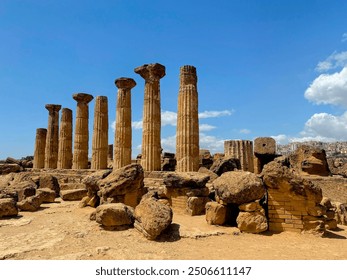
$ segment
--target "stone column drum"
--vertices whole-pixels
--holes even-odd
[[[106,169],[108,164],[107,165],[108,147],[108,100],[106,96],[97,96],[95,100],[94,119],[94,124],[92,146],[92,156],[91,169]]]
[[[57,168],[58,152],[59,129],[59,110],[61,109],[61,105],[49,104],[48,104],[44,107],[49,111],[48,126],[46,139],[45,156],[45,168],[49,168],[53,169]]]
[[[225,158],[235,158],[240,160],[241,169],[245,171],[254,172],[253,153],[253,142],[249,140],[231,140],[227,141],[224,141],[224,150]]]
[[[177,160],[176,171],[183,172],[198,171],[199,167],[199,130],[198,107],[197,77],[196,72],[196,67],[187,65],[180,68],[180,83],[178,99],[177,124],[176,139],[176,158]]]
[[[148,64],[135,68],[135,72],[145,79],[144,107],[143,112],[143,125],[142,148],[142,152],[141,165],[145,171],[157,171],[161,170],[161,115],[160,92],[160,79],[165,76],[165,66],[156,63],[154,64]]]
[[[117,101],[116,110],[116,119],[115,134],[114,147],[113,166],[113,170],[118,169],[131,163],[132,141],[131,113],[131,89],[137,84],[134,80],[130,78],[125,78],[123,77],[115,80],[115,84],[118,89]]]
[[[85,93],[78,93],[73,95],[73,99],[77,101],[76,123],[75,126],[74,146],[73,161],[73,169],[88,169],[88,155],[89,133],[89,129],[88,125],[89,119],[89,108],[88,104],[93,98],[93,96]]]
[[[45,160],[45,149],[46,143],[47,129],[43,128],[38,128],[36,131],[35,147],[34,154],[33,168],[40,168],[38,169],[44,168]]]
[[[57,168],[60,169],[71,169],[72,167],[72,135],[73,131],[72,118],[72,110],[67,108],[63,108],[62,111],[61,121],[60,126],[59,141],[58,158],[58,163]]]

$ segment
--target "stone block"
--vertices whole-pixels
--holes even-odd
[[[206,209],[206,220],[208,224],[215,225],[221,225],[225,224],[226,220],[226,215],[227,211],[226,207],[216,202],[208,202],[205,207]]]

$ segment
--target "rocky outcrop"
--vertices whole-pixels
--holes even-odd
[[[106,204],[98,206],[96,209],[95,214],[95,221],[105,227],[112,227],[129,226],[133,224],[134,222],[134,210],[133,208],[122,203],[109,203],[111,204]]]
[[[17,208],[15,200],[14,200],[10,198],[3,198],[1,199],[0,200],[0,218],[5,217],[17,216],[18,212],[18,208]]]
[[[141,200],[140,204],[136,207],[134,212],[135,220],[134,227],[146,237],[147,239],[152,240],[156,239],[172,222],[173,213],[170,207],[160,202],[154,197],[149,197]]]
[[[210,166],[210,170],[220,176],[224,173],[229,171],[233,171],[239,169],[241,169],[240,160],[235,158],[220,158],[216,160],[215,160],[211,167]]]
[[[254,174],[249,172],[243,171],[233,171],[224,173],[217,179],[213,181],[212,185],[215,191],[216,195],[216,201],[222,204],[230,204],[230,203],[239,205],[253,201],[259,199],[263,197],[265,193],[265,189],[263,185],[262,180]]]

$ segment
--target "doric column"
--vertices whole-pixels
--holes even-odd
[[[44,168],[45,162],[45,149],[46,143],[47,129],[43,128],[38,128],[36,131],[35,147],[34,156],[33,168]]]
[[[60,125],[59,141],[58,158],[58,163],[57,168],[60,169],[71,169],[72,167],[72,114],[72,110],[67,108],[63,108],[62,113]]]
[[[254,172],[253,153],[253,142],[248,140],[230,140],[228,141],[224,141],[224,149],[225,157],[228,158],[235,158],[240,160],[241,169],[245,171]]]
[[[186,65],[180,68],[180,83],[178,99],[177,124],[176,137],[176,161],[177,159],[176,171],[183,172],[198,171],[199,167],[199,131],[198,108],[197,76],[195,67]]]
[[[48,126],[46,139],[45,156],[45,168],[50,168],[54,169],[57,168],[58,152],[59,127],[59,110],[61,109],[61,105],[49,104],[48,104],[44,107],[49,111]]]
[[[135,68],[135,72],[145,79],[144,107],[143,112],[143,125],[142,148],[142,152],[141,165],[145,171],[159,171],[161,168],[161,115],[160,92],[160,79],[165,76],[165,66],[157,63],[155,64],[148,64]]]
[[[78,93],[73,95],[73,99],[77,101],[76,123],[75,126],[74,146],[73,161],[73,169],[88,169],[88,155],[89,133],[89,129],[88,125],[89,119],[89,109],[88,104],[93,98],[93,96],[88,94],[82,93]]]
[[[116,110],[116,121],[115,132],[113,164],[113,170],[118,169],[131,163],[132,139],[131,114],[131,89],[137,84],[134,80],[130,78],[120,78],[115,80],[115,84],[118,89],[117,101]]]
[[[106,96],[97,96],[95,100],[94,115],[94,126],[93,130],[92,151],[92,156],[91,169],[106,169],[108,164],[107,165],[108,145],[108,100]]]

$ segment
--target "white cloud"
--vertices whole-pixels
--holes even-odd
[[[207,124],[200,124],[199,126],[199,130],[202,131],[210,131],[216,128],[217,127]]]
[[[248,129],[241,129],[239,132],[242,134],[249,134],[252,132]]]
[[[342,36],[342,40],[340,41],[344,42],[347,42],[347,33],[344,33]]]
[[[200,149],[208,149],[212,154],[217,153],[222,153],[224,150],[224,139],[221,139],[214,136],[203,134],[205,133],[200,133],[200,140],[199,138]]]
[[[133,121],[132,124],[132,128],[137,129],[142,129],[143,125],[143,121],[142,120],[140,121]]]
[[[274,136],[269,136],[272,137],[274,140],[275,138],[276,143],[279,144],[283,145],[288,143],[289,141],[289,140],[288,136],[287,136],[283,134],[281,134]]]
[[[326,72],[326,71],[338,68],[343,67],[347,65],[347,51],[346,51],[338,53],[336,52],[335,52],[329,56],[326,60],[319,62],[316,67],[315,70],[319,72]],[[346,35],[346,39],[347,41],[347,37]]]
[[[161,122],[162,126],[170,125],[172,126],[176,126],[177,124],[177,114],[176,112],[168,111],[162,111],[161,114]]]
[[[201,119],[208,118],[212,118],[224,116],[229,116],[233,114],[234,112],[234,110],[230,111],[231,110],[225,110],[221,111],[206,111],[199,113],[199,118]]]
[[[161,145],[164,152],[170,152],[175,153],[176,147],[176,135],[172,136],[171,136],[164,138],[161,139]]]
[[[337,72],[333,74],[322,74],[314,80],[307,90],[306,90],[304,95],[306,99],[314,103],[319,104],[329,104],[342,106],[347,108],[347,67],[344,67],[341,72]]]

